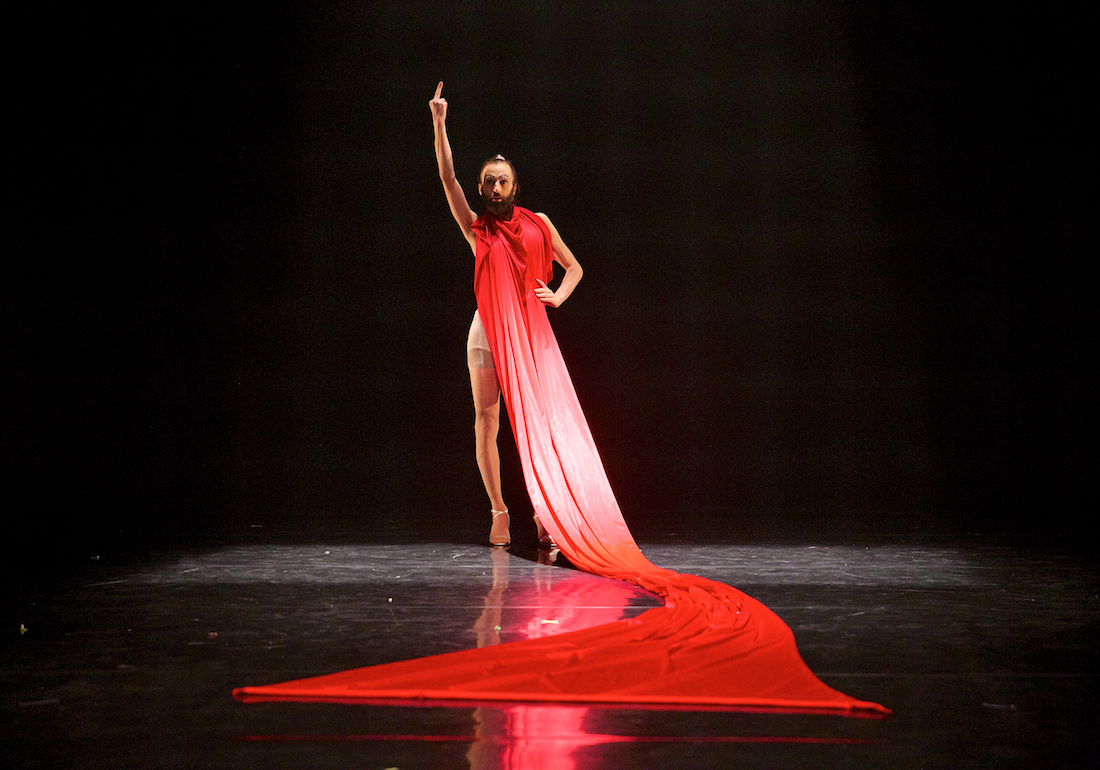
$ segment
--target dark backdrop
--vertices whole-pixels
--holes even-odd
[[[489,516],[472,457],[471,410],[462,346],[473,307],[470,255],[448,212],[435,171],[428,100],[442,78],[460,178],[470,194],[480,161],[499,151],[517,161],[524,204],[549,214],[586,269],[584,283],[552,319],[621,505],[638,537],[714,541],[1075,531],[1085,462],[1084,229],[1084,52],[1073,44],[1075,20],[1038,8],[1026,18],[998,3],[961,3],[934,13],[922,3],[834,2],[811,3],[501,3],[307,3],[30,11],[12,21],[24,50],[9,102],[15,222],[5,286],[4,479],[15,552],[27,558],[63,548],[85,551],[264,530],[311,538],[483,540]],[[509,454],[505,470],[513,509],[525,507],[518,468]]]

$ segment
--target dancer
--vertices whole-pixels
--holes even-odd
[[[545,306],[558,307],[570,296],[583,276],[582,267],[546,215],[517,207],[514,202],[519,189],[517,175],[512,163],[500,155],[484,162],[479,173],[478,190],[486,212],[477,218],[456,176],[446,125],[448,103],[441,95],[443,85],[440,81],[430,104],[434,127],[434,143],[439,173],[451,212],[475,255],[475,284],[484,268],[484,256],[495,248],[509,248],[524,264],[514,264],[519,281],[528,266],[525,259],[528,250],[537,250],[548,243],[553,257],[566,271],[557,289],[553,291],[546,282],[552,278],[552,265],[545,275],[536,277],[533,296]],[[490,545],[505,546],[510,545],[510,518],[501,487],[499,451],[497,441],[500,418],[501,389],[481,314],[475,310],[467,342],[467,356],[475,413],[475,450],[477,463],[491,507]],[[553,540],[535,513],[535,519],[540,545],[553,546]],[[503,222],[512,226],[519,238],[509,243],[508,228],[499,227]],[[482,257],[479,261],[479,242]]]

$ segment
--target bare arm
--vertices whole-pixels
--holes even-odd
[[[476,216],[471,208],[455,174],[452,154],[446,127],[447,101],[440,96],[444,82],[440,81],[430,105],[433,117],[435,150],[440,176],[452,215],[458,224],[471,248],[475,247],[476,237],[471,228]]]
[[[538,213],[550,230],[553,251],[555,260],[565,268],[565,274],[556,291],[552,291],[542,279],[537,282],[541,285],[535,291],[536,296],[545,304],[558,308],[571,294],[583,276],[583,269],[571,251],[565,244],[554,225],[544,213]]]

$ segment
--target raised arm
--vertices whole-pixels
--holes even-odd
[[[565,244],[556,228],[546,215],[542,213],[538,213],[550,230],[552,246],[555,260],[565,268],[565,274],[556,291],[551,290],[543,280],[538,280],[540,287],[535,289],[536,296],[545,304],[556,308],[560,306],[571,294],[583,276],[583,269],[571,251]]]
[[[477,238],[470,228],[476,217],[455,175],[452,153],[446,128],[447,101],[441,97],[443,84],[441,80],[430,103],[433,118],[435,151],[440,176],[451,212],[469,244],[474,248]]]

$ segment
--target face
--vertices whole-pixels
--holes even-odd
[[[505,162],[496,162],[485,165],[481,173],[480,192],[489,212],[495,215],[505,214],[514,202],[517,189],[514,180],[514,174],[510,165]]]

